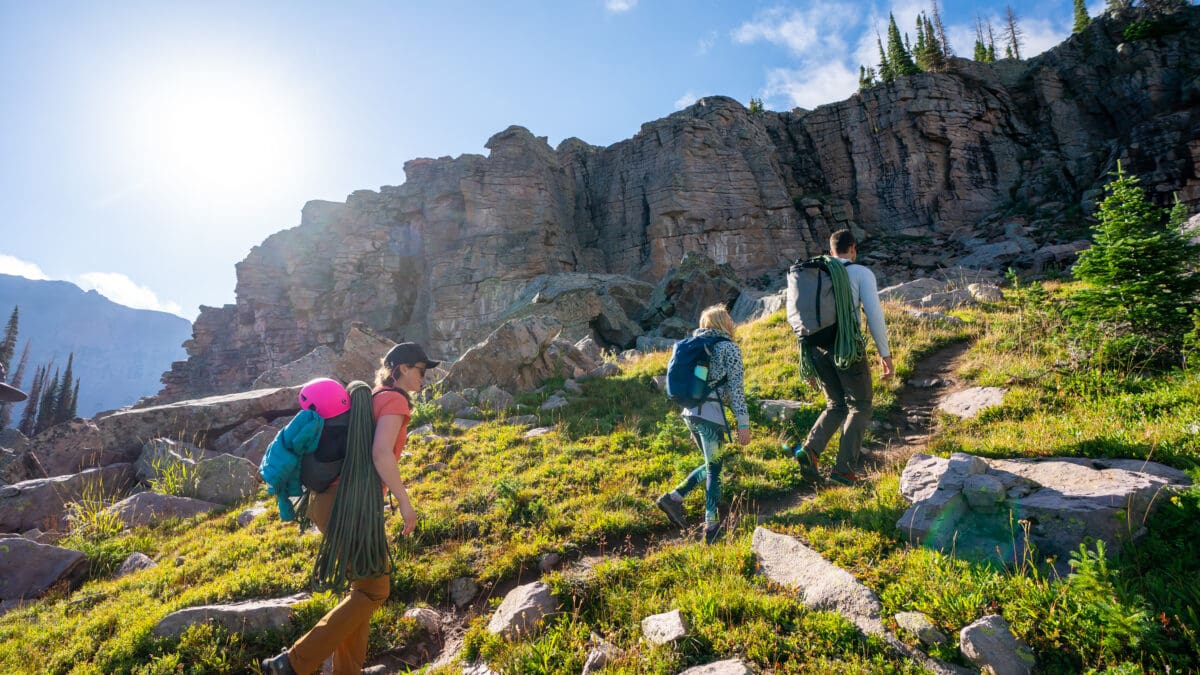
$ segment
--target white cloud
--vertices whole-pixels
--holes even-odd
[[[605,9],[610,12],[615,13],[623,13],[632,10],[638,4],[638,0],[605,0]]]
[[[792,9],[774,8],[760,12],[752,19],[744,23],[732,33],[733,41],[742,44],[751,44],[760,40],[785,47],[798,56],[804,56],[845,52],[846,35],[858,29],[860,12],[852,3],[816,2],[803,9]]]
[[[91,272],[80,275],[76,283],[85,290],[95,290],[112,301],[133,308],[161,311],[184,316],[180,304],[170,301],[162,301],[151,289],[137,284],[127,276],[119,273]]]
[[[841,61],[832,61],[812,65],[799,69],[775,69],[767,72],[767,82],[764,92],[765,96],[786,96],[793,106],[811,109],[823,104],[845,99],[857,89],[858,81],[858,74]]]
[[[699,98],[696,94],[689,90],[674,102],[674,110],[680,110],[694,104]]]
[[[715,45],[718,38],[718,34],[717,31],[712,31],[700,39],[697,45],[697,55],[703,56],[709,52]]]
[[[34,280],[47,280],[48,278],[38,265],[34,263],[22,260],[12,256],[0,254],[0,274],[4,274],[23,277]]]

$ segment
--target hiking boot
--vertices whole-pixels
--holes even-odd
[[[655,500],[656,505],[662,510],[673,524],[682,529],[686,529],[687,525],[683,515],[682,502],[674,499],[668,494],[664,494]]]
[[[266,675],[297,675],[290,662],[286,651],[284,651],[274,657],[262,660],[260,664],[262,672]]]
[[[819,478],[818,463],[818,455],[813,451],[808,449],[801,445],[794,450],[793,455],[800,467],[801,473],[805,478],[814,479]]]
[[[866,480],[864,476],[860,476],[852,472],[844,472],[834,471],[830,473],[829,482],[835,483],[846,486],[855,486],[862,485]]]
[[[724,528],[721,523],[714,523],[716,524],[706,525],[704,529],[704,540],[705,544],[709,545],[713,544],[716,540],[724,534]]]

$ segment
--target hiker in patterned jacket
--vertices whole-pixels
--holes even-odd
[[[682,503],[687,494],[700,484],[704,484],[706,498],[704,539],[706,543],[712,544],[721,532],[718,510],[720,495],[720,474],[723,460],[722,447],[730,434],[725,413],[726,406],[731,410],[736,421],[737,442],[744,447],[750,442],[749,418],[744,389],[744,371],[741,350],[733,341],[734,323],[724,305],[714,305],[704,310],[700,318],[699,327],[692,335],[699,336],[718,334],[729,339],[714,344],[706,382],[711,386],[718,383],[711,398],[698,406],[684,409],[682,415],[703,455],[704,463],[691,472],[675,489],[658,498],[655,502],[674,524],[682,528],[688,527],[683,516]]]

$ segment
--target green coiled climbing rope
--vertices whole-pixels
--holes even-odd
[[[392,565],[385,529],[382,481],[374,466],[372,452],[375,425],[373,419],[371,389],[365,382],[354,381],[348,387],[351,403],[346,452],[330,517],[313,570],[313,584],[318,588],[340,591],[351,581],[388,574]]]
[[[866,354],[865,339],[862,333],[858,309],[854,304],[848,275],[843,264],[837,259],[831,256],[822,256],[831,277],[837,321],[837,335],[833,351],[835,367],[845,370],[864,358]],[[800,345],[800,373],[802,378],[817,378],[817,372],[812,362],[811,347],[801,340]]]

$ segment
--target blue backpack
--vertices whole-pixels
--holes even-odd
[[[716,344],[731,341],[728,337],[716,335],[686,337],[675,343],[667,366],[666,381],[666,394],[669,399],[686,408],[696,407],[709,398],[710,393],[723,383],[724,379],[708,385],[708,366]]]

